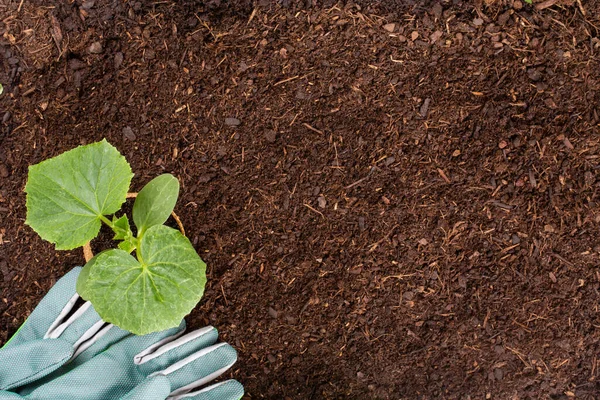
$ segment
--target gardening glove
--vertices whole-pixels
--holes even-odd
[[[102,321],[90,304],[86,303],[67,318],[78,298],[74,286],[81,268],[77,268],[70,272],[54,286],[11,340],[0,351],[0,399],[91,399],[167,399],[238,400],[243,394],[242,385],[232,379],[192,393],[191,390],[207,383],[226,371],[236,360],[236,351],[225,343],[215,345],[218,332],[210,326],[184,335],[184,322],[177,328],[142,336],[136,336]]]
[[[237,358],[235,350],[226,343],[215,344],[218,336],[216,329],[212,327],[206,327],[187,334],[181,329],[176,328],[169,331],[140,336],[131,335],[119,341],[80,365],[49,380],[44,379],[16,390],[24,399],[37,400],[99,400],[112,399],[135,400],[194,399],[201,400],[239,400],[243,394],[243,388],[238,382],[231,380],[197,391],[192,391],[215,379],[231,367]],[[166,332],[171,334],[165,337]]]
[[[17,332],[0,351],[0,389],[8,390],[20,387],[43,378],[84,352],[83,357],[78,359],[78,364],[94,356],[88,349],[91,345],[100,340],[105,347],[125,337],[129,334],[113,326],[105,324],[88,302],[74,311],[75,304],[79,298],[74,288],[81,268],[75,268],[56,283]]]

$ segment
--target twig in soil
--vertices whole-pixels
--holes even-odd
[[[501,253],[506,253],[515,248],[521,245],[518,243],[513,245],[512,245],[503,249],[502,249]]]
[[[94,255],[93,254],[90,246],[88,242],[83,248],[84,260],[85,258],[86,263],[93,258]]]
[[[374,166],[371,166],[369,171],[366,176],[345,187],[344,188],[344,189],[348,189],[353,188],[353,187],[358,185],[370,177],[375,168]]]
[[[382,238],[378,241],[370,245],[369,253],[374,251],[382,242],[386,240],[391,236],[394,231],[399,225],[394,225],[390,231]]]
[[[177,224],[181,232],[184,236],[186,235],[185,232],[183,225],[179,217],[173,212],[171,215],[173,217]]]
[[[300,77],[298,76],[300,75],[296,75],[296,76],[291,77],[283,80],[281,81],[276,82],[273,86],[277,86],[284,83],[294,80]]]
[[[11,131],[12,134],[13,132],[13,135],[16,131],[21,129],[27,126],[27,122],[25,122],[23,123]]]
[[[345,189],[349,189],[361,183],[369,177],[369,175],[368,175],[364,177],[355,182],[350,185],[346,186]]]
[[[565,264],[570,267],[574,267],[574,264],[571,262],[567,260],[561,256],[555,253],[550,253],[551,255],[561,261]]]
[[[448,177],[442,169],[438,168],[437,169],[437,170],[441,177],[443,178],[446,183],[451,183],[450,179]]]
[[[515,209],[513,208],[515,207],[498,201],[490,201],[492,202],[488,202],[491,204],[502,209],[509,210]]]
[[[310,130],[313,131],[322,135],[324,135],[324,132],[317,129],[313,127],[307,123],[305,123],[301,124]]]
[[[226,306],[228,305],[228,301],[225,294],[224,289],[222,284],[220,285],[222,294],[225,302]]]
[[[526,367],[531,368],[531,365],[524,360],[525,356],[525,355],[520,352],[519,351],[508,346],[506,346],[506,350],[507,349],[513,353],[524,363]]]
[[[255,7],[252,12],[247,23],[247,25],[249,25],[256,15],[258,10],[258,9],[259,8]]]
[[[581,0],[577,0],[577,3],[580,10],[583,16],[586,16],[586,12],[582,4]]]
[[[412,273],[414,274],[405,274],[393,275],[387,276],[382,278],[381,283],[383,283],[387,280],[392,278],[399,279],[403,279],[406,277],[415,276],[416,274]]]
[[[325,218],[324,214],[314,208],[308,204],[305,203],[304,206],[305,206],[311,210],[319,214],[323,218]]]
[[[520,323],[514,319],[513,320],[513,324],[515,324],[519,326],[529,333],[530,333],[532,332],[533,331],[524,325]]]

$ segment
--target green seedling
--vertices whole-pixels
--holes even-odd
[[[179,181],[170,174],[160,175],[149,182],[138,194],[133,205],[132,216],[137,235],[132,231],[127,214],[117,216],[126,198],[133,175],[130,165],[115,147],[104,141],[79,147],[30,167],[26,187],[27,224],[44,239],[55,244],[57,250],[68,250],[83,246],[98,235],[102,222],[114,231],[118,247],[102,251],[93,257],[83,268],[77,283],[77,290],[81,297],[90,301],[103,320],[140,335],[177,326],[183,317],[193,309],[202,296],[206,282],[205,265],[187,238],[177,230],[164,225],[175,206],[179,190]]]

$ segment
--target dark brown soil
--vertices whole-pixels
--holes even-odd
[[[160,172],[173,172],[183,184],[177,210],[193,243],[210,267],[206,295],[187,321],[193,328],[212,323],[240,353],[233,375],[245,385],[248,399],[484,399],[595,398],[600,396],[600,270],[599,209],[600,173],[600,0],[538,2],[535,8],[522,1],[358,1],[359,5],[317,1],[109,1],[7,1],[0,2],[0,81],[5,88],[0,102],[0,345],[11,336],[55,281],[83,260],[80,251],[57,252],[24,224],[26,167],[79,145],[106,138],[128,158],[135,172],[134,191]]]

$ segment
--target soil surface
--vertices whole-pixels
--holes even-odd
[[[600,0],[534,2],[533,7],[520,0],[335,2],[329,1],[137,1],[129,0],[19,1],[0,1],[0,119],[0,345],[12,335],[55,281],[84,260],[81,251],[58,252],[24,224],[27,167],[79,145],[107,138],[133,164],[135,191],[159,173],[171,172],[182,181],[181,197],[176,209],[194,245],[209,266],[206,295],[187,321],[193,329],[212,323],[239,352],[239,360],[231,374],[245,385],[248,399],[538,399],[597,398],[600,394],[600,244],[598,228],[600,221]],[[98,250],[107,243],[101,240],[92,245]]]

